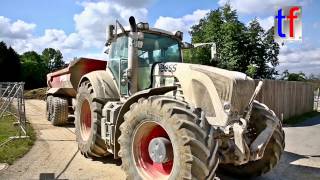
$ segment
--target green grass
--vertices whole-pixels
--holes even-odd
[[[287,119],[284,120],[284,124],[290,125],[294,125],[300,123],[301,123],[310,118],[317,117],[315,116],[320,116],[320,112],[314,111],[306,113],[305,113],[301,115],[297,116]]]
[[[24,139],[16,139],[12,140],[1,147],[0,148],[0,161],[1,163],[5,163],[12,164],[16,159],[20,158],[30,150],[35,140],[35,134],[31,126],[28,123],[27,131],[30,138]],[[14,117],[10,115],[11,116],[6,116],[0,119],[0,143],[4,142],[5,141],[10,137],[19,135],[19,126],[15,126],[12,124],[16,121]]]

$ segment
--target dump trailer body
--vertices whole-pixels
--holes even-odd
[[[62,96],[64,96],[74,98],[76,95],[76,93],[79,81],[83,75],[84,75],[90,72],[98,70],[105,70],[106,68],[107,62],[102,60],[93,59],[85,58],[81,58],[71,62],[68,67],[51,73],[47,74],[47,84],[49,88],[47,92],[47,94]]]

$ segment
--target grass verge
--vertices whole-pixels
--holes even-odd
[[[314,111],[310,111],[312,112],[308,112],[301,115],[297,116],[287,119],[284,120],[284,124],[289,125],[294,125],[300,123],[301,123],[306,120],[317,116],[320,116],[320,112]]]
[[[30,150],[35,140],[36,136],[32,128],[29,123],[27,129],[27,135],[31,138],[21,139],[16,139],[12,140],[1,147],[0,148],[0,161],[1,163],[5,163],[12,164],[16,159],[20,158]],[[19,129],[20,127],[13,124],[15,121],[15,117],[11,115],[3,117],[0,120],[0,143],[4,142],[5,141],[10,137],[19,135]]]

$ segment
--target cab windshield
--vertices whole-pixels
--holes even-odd
[[[150,74],[152,73],[151,70],[153,64],[159,62],[181,62],[181,55],[180,46],[178,41],[169,37],[161,35],[149,34],[145,33],[144,36],[143,47],[138,50],[139,65],[139,69],[138,74],[139,72],[138,89],[141,90],[145,89],[149,87],[150,87],[151,83]]]
[[[156,62],[181,62],[181,54],[179,45],[178,41],[169,37],[161,35],[158,35],[145,33],[144,35],[143,46],[138,52],[139,60],[142,64],[151,64],[151,65]]]
[[[139,78],[138,83],[138,89],[141,90],[145,89],[149,87],[151,83],[150,74],[151,76],[151,68],[154,63],[161,62],[182,62],[179,42],[176,40],[164,35],[159,35],[148,33],[144,33],[143,46],[142,48],[138,49],[138,55],[139,67],[138,74]],[[128,39],[125,35],[121,37],[117,38],[116,42],[113,42],[111,46],[111,50],[109,58],[108,66],[112,72],[120,88],[121,94],[125,94],[127,87],[122,87],[120,81],[123,71],[127,69],[128,55]]]

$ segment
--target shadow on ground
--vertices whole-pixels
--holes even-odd
[[[250,178],[248,179],[257,180],[311,180],[320,179],[320,168],[317,168],[309,166],[298,165],[293,162],[300,160],[301,159],[307,159],[311,157],[320,157],[320,153],[315,155],[301,155],[289,152],[284,152],[284,153],[281,158],[280,163],[270,172],[260,177]],[[233,178],[230,174],[228,175],[219,173],[218,176],[222,180],[233,180],[242,179],[240,178]],[[249,178],[245,178],[243,179],[247,179]]]
[[[56,176],[55,173],[40,173],[39,175],[39,179],[42,180],[67,180],[65,179],[60,179],[60,177],[68,168],[76,156],[79,152],[79,150],[77,150],[60,173],[56,173],[58,174]],[[121,166],[121,159],[114,159],[112,155],[108,155],[110,156],[102,157],[95,157],[90,159],[93,161],[98,161],[103,163],[104,164],[113,164],[117,166]]]
[[[311,118],[306,121],[303,122],[292,126],[290,127],[304,127],[318,125],[320,124],[320,116],[316,116],[316,117]]]

